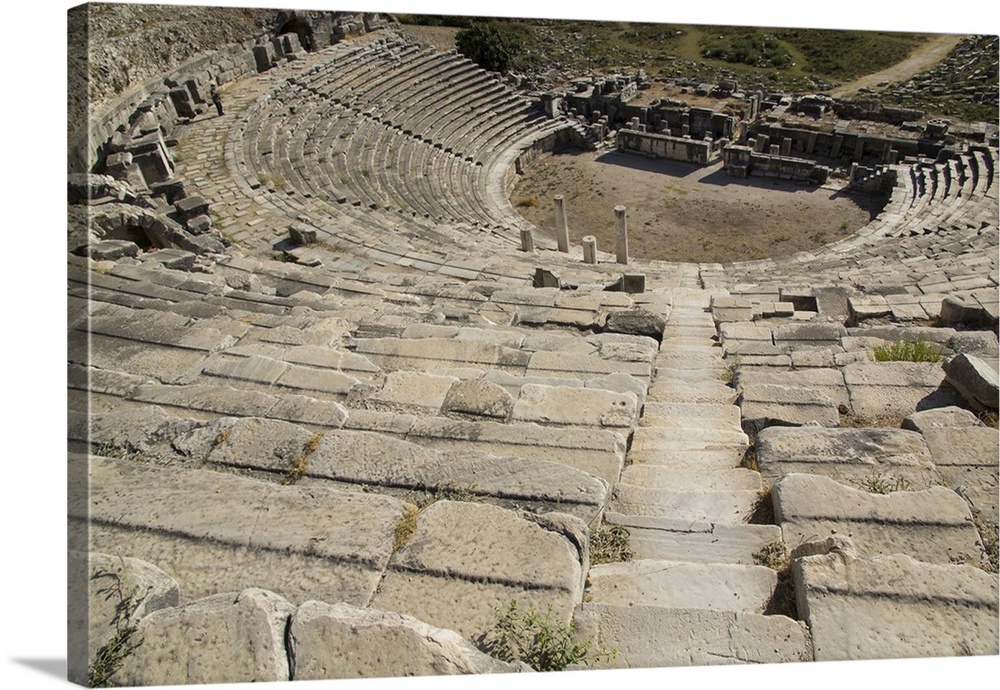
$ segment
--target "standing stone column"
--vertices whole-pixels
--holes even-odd
[[[617,262],[621,264],[628,264],[628,258],[627,228],[626,223],[626,210],[624,206],[616,206],[614,209],[616,217],[617,235],[617,243],[616,252]]]
[[[569,241],[567,217],[566,213],[564,195],[557,195],[554,197],[556,221],[556,235],[558,251],[568,253],[569,251]]]
[[[521,248],[523,252],[532,253],[534,252],[533,236],[531,230],[527,228],[522,228],[520,231]]]
[[[595,236],[589,235],[582,238],[583,257],[584,263],[591,264],[597,264],[597,241]]]

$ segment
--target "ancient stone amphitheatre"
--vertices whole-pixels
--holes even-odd
[[[167,51],[118,75],[128,45],[186,45],[183,25],[148,26],[121,7],[92,5],[70,12],[71,37],[91,23],[91,102],[70,104],[88,123],[70,132],[68,265],[71,679],[99,684],[143,685],[531,671],[564,668],[624,668],[997,654],[998,124],[950,120],[874,98],[772,92],[752,83],[667,80],[633,71],[567,76],[563,84],[486,71],[460,54],[420,45],[390,15],[320,12],[241,13],[239,30],[215,33],[216,15],[201,17],[196,34],[215,40],[180,57]],[[759,253],[713,262],[649,258],[642,240],[658,231],[604,189],[548,190],[523,204],[511,191],[527,176],[565,155],[614,157],[622,169],[661,171],[662,184],[698,197],[707,210],[755,193],[802,249],[759,230]],[[935,89],[974,60],[992,88],[965,95],[996,106],[997,38],[970,35],[907,88]],[[864,214],[848,229],[763,198],[764,193],[839,198]],[[606,203],[606,228],[577,224],[583,207]],[[532,617],[556,642],[542,651],[531,633]],[[717,219],[714,242],[727,243],[725,218]],[[209,96],[217,83],[223,115]]]

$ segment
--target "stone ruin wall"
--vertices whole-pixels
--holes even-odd
[[[85,5],[69,11],[69,94],[89,93],[88,98],[69,102],[68,173],[80,173],[98,171],[104,164],[109,153],[120,151],[126,146],[125,140],[157,134],[168,136],[179,119],[193,116],[209,105],[208,93],[211,82],[222,84],[265,71],[282,60],[296,59],[300,51],[322,49],[348,36],[361,34],[387,26],[396,21],[391,15],[341,12],[258,10],[254,16],[264,13],[273,16],[271,29],[259,33],[240,26],[218,35],[227,36],[240,29],[253,33],[242,40],[214,46],[195,56],[186,55],[167,72],[160,63],[147,72],[158,75],[138,82],[124,84],[121,92],[102,99],[89,87],[96,75],[83,74],[80,67],[99,60],[87,52],[116,38],[97,36],[93,6]],[[160,182],[168,177],[174,166],[165,144],[159,140],[154,147],[155,167],[159,169],[147,182]],[[216,8],[175,8],[181,10],[209,12]],[[95,65],[90,70],[106,71],[106,67]],[[151,173],[154,167],[146,166],[145,173]],[[257,17],[257,25],[264,23]]]

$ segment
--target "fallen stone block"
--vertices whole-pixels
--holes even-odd
[[[238,593],[223,593],[150,614],[140,621],[136,635],[143,642],[128,657],[115,679],[128,686],[284,681],[291,680],[285,644],[285,631],[294,606],[278,595],[261,589],[248,589]]]
[[[958,354],[946,361],[943,365],[945,376],[948,382],[958,390],[973,409],[982,410],[998,410],[998,384],[999,379],[996,363],[991,364],[980,358],[973,355],[963,354]]]
[[[601,331],[605,333],[616,333],[651,337],[658,342],[662,341],[667,322],[662,316],[641,308],[628,310],[608,312],[607,316]]]
[[[488,673],[510,673],[522,670],[520,665],[501,662],[481,652],[454,631],[431,626],[415,618],[397,613],[308,600],[292,614],[288,637],[291,675],[294,680],[315,680],[349,678],[375,678]]]
[[[912,413],[902,421],[902,428],[914,431],[921,432],[940,427],[974,427],[983,426],[982,422],[973,414],[969,410],[954,406],[949,406]]]
[[[819,475],[789,474],[779,479],[771,489],[776,522],[781,525],[785,541],[791,544],[803,543],[816,535],[842,534],[850,538],[860,554],[870,557],[904,553],[927,563],[986,563],[979,534],[972,522],[968,506],[956,492],[939,486],[920,491],[908,491],[886,479],[883,485],[870,484],[863,488],[853,488]]]
[[[967,301],[955,295],[950,295],[943,298],[939,315],[939,320],[942,326],[971,328],[990,327],[995,327],[996,319],[977,301]]]
[[[105,240],[88,244],[87,248],[90,258],[96,261],[116,261],[124,257],[137,257],[139,254],[139,247],[133,242],[122,240]]]
[[[317,232],[314,228],[310,228],[302,224],[293,224],[288,227],[289,234],[289,238],[293,244],[300,246],[312,244],[317,241]]]
[[[477,417],[486,417],[505,420],[510,416],[514,406],[514,398],[507,390],[500,385],[484,378],[467,381],[461,381],[454,384],[449,390],[445,397],[442,409],[444,413],[452,413]]]
[[[933,657],[940,656],[992,655],[998,654],[998,590],[996,577],[974,566],[927,564],[903,555],[858,560],[840,552],[794,559],[792,567],[799,616],[808,622],[816,661]]]

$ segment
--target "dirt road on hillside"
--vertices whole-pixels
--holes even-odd
[[[839,97],[851,95],[863,88],[874,88],[883,83],[892,83],[904,81],[931,68],[946,57],[950,52],[965,36],[954,34],[944,34],[931,37],[927,43],[917,49],[914,53],[904,60],[882,71],[867,75],[841,85],[830,90],[831,95]]]

